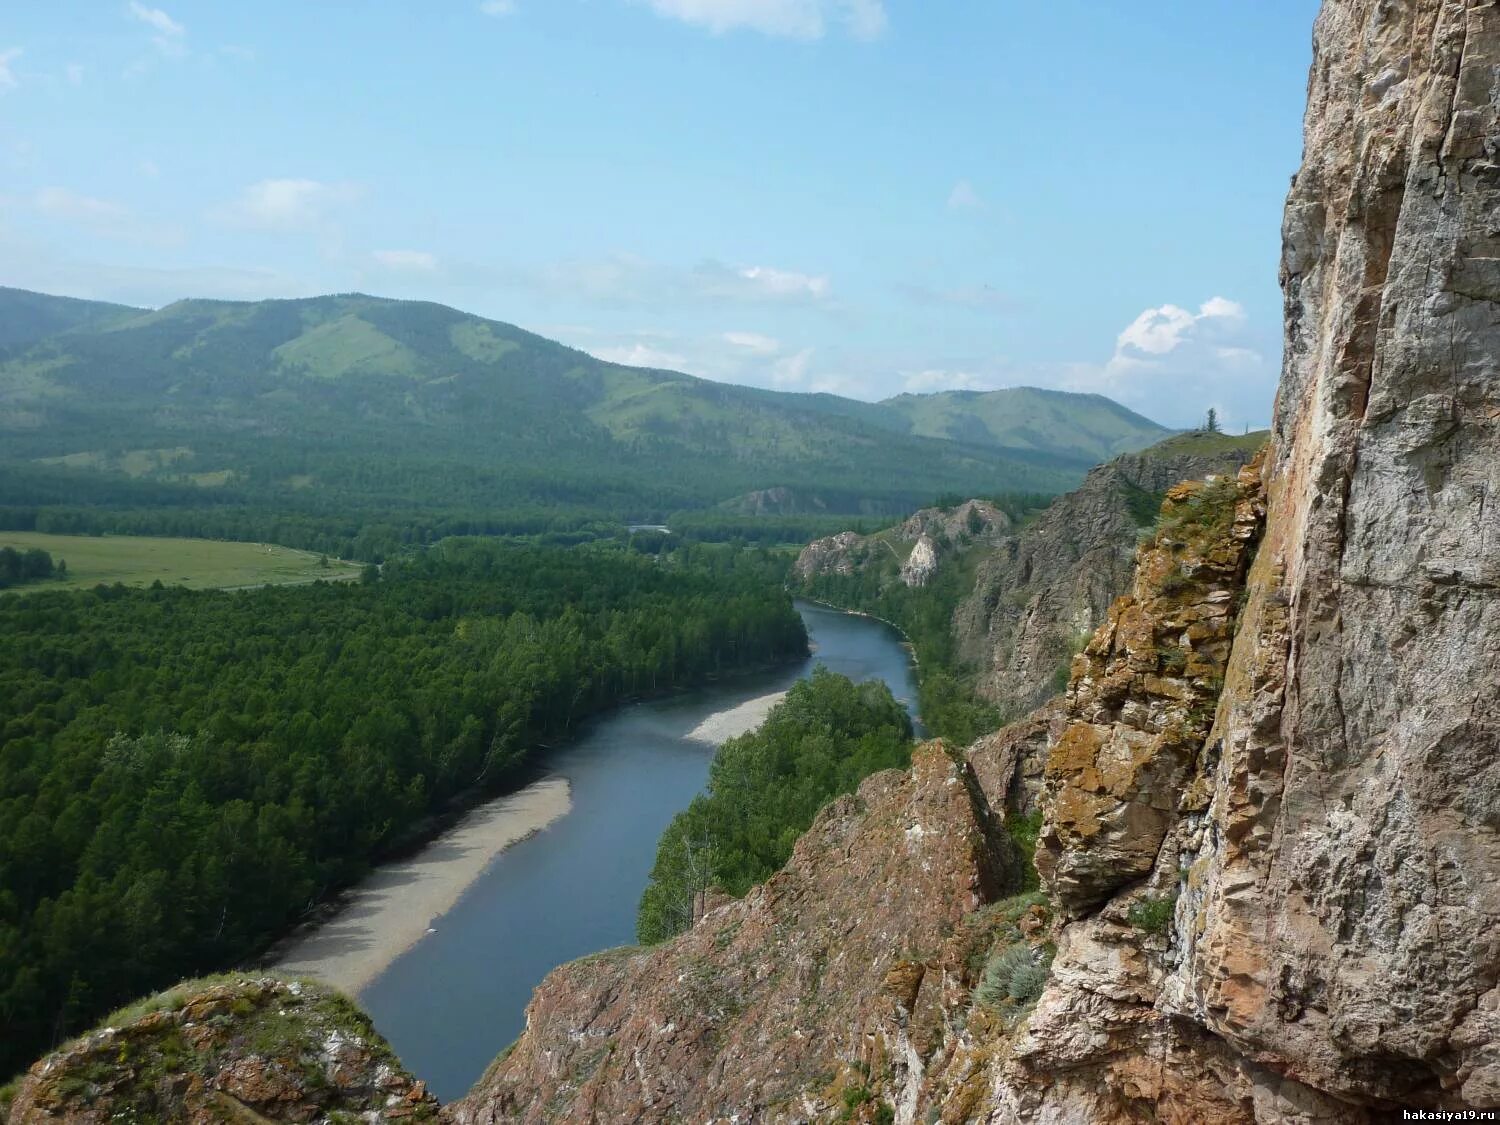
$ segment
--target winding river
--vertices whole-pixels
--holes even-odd
[[[361,990],[358,998],[411,1071],[424,1077],[437,1095],[447,1101],[465,1093],[496,1055],[523,1030],[525,1005],[542,977],[559,963],[633,941],[636,906],[649,874],[661,830],[704,786],[716,738],[753,724],[770,700],[820,663],[855,680],[880,679],[914,712],[916,695],[911,657],[897,632],[879,621],[798,602],[813,644],[813,657],[801,664],[613,712],[550,758],[542,785],[563,777],[571,789],[571,811],[498,855],[424,937]]]

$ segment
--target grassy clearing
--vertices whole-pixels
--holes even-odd
[[[228,588],[355,578],[360,567],[331,558],[323,568],[319,554],[272,545],[185,538],[59,535],[30,532],[0,531],[0,547],[39,548],[67,563],[67,577],[61,581],[43,581],[16,588],[15,592],[91,588],[99,583],[149,586],[153,581],[196,588]]]

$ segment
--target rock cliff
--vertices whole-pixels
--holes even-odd
[[[793,566],[793,579],[804,584],[822,575],[848,576],[866,572],[884,573],[908,586],[924,586],[940,566],[942,559],[997,542],[1013,525],[1010,517],[985,500],[970,500],[950,508],[923,508],[894,527],[869,537],[848,531],[814,541],[802,550]]]
[[[1078,489],[1061,497],[1019,533],[985,556],[976,568],[972,591],[956,607],[953,619],[955,645],[960,659],[981,670],[974,687],[980,695],[1013,716],[1031,709],[1061,690],[1070,656],[1103,620],[1111,603],[1131,586],[1137,539],[1155,517],[1164,492],[1177,483],[1214,474],[1233,475],[1264,443],[1264,433],[1241,436],[1193,433],[1170,438],[1143,452],[1121,456],[1091,471]]]
[[[1083,484],[1019,527],[991,505],[974,501],[951,510],[925,509],[890,531],[867,537],[847,532],[813,542],[799,555],[793,577],[807,587],[822,575],[871,576],[877,585],[900,582],[909,587],[926,586],[946,563],[962,557],[971,574],[952,609],[953,649],[961,665],[976,671],[975,691],[1010,716],[1025,713],[1061,691],[1071,655],[1104,618],[1110,604],[1131,586],[1137,537],[1154,519],[1164,492],[1180,481],[1236,472],[1264,444],[1265,434],[1237,436],[1194,432],[1170,438],[1140,453],[1123,455],[1090,471]]]

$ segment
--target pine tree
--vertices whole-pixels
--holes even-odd
[[[1222,432],[1216,409],[1211,406],[1208,410],[1204,429],[1211,433],[1217,433]]]

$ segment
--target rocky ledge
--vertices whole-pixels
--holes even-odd
[[[401,1066],[364,1014],[340,994],[313,983],[262,976],[228,976],[211,980],[190,981],[112,1016],[105,1025],[37,1063],[23,1078],[8,1111],[11,1125],[52,1122],[92,1125],[117,1122],[251,1123],[268,1121],[317,1123],[435,1121],[439,1105]]]

